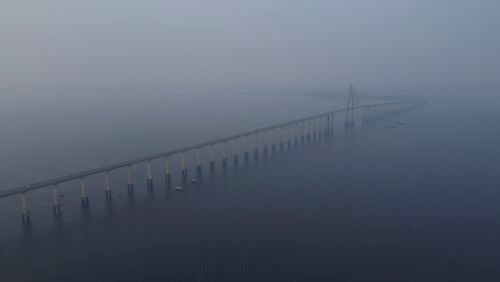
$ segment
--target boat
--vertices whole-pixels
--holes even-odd
[[[184,189],[180,186],[176,186],[175,185],[174,190],[179,191],[183,191]]]

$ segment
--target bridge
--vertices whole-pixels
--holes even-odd
[[[188,173],[188,166],[186,160],[186,154],[194,152],[196,157],[195,169],[197,174],[202,174],[202,166],[201,151],[209,149],[209,168],[212,173],[215,169],[214,147],[218,145],[222,152],[221,158],[223,167],[227,167],[228,159],[227,148],[228,144],[232,145],[233,162],[237,165],[240,155],[237,148],[242,142],[244,146],[243,157],[245,162],[249,161],[251,151],[253,151],[253,158],[258,159],[260,155],[267,155],[270,147],[272,152],[295,146],[307,144],[319,138],[328,137],[334,133],[334,122],[339,114],[346,114],[344,126],[348,131],[353,130],[355,123],[355,113],[361,114],[361,123],[366,124],[391,114],[408,110],[426,103],[424,99],[416,99],[354,106],[353,89],[351,85],[346,108],[331,111],[257,129],[182,147],[107,165],[22,186],[0,191],[0,198],[4,198],[19,195],[21,199],[21,214],[23,223],[30,224],[30,212],[27,206],[27,196],[30,191],[52,187],[52,203],[54,216],[60,215],[61,211],[60,198],[57,187],[60,184],[72,181],[79,181],[81,204],[84,208],[90,204],[85,181],[87,177],[101,174],[104,175],[104,189],[106,200],[112,201],[112,187],[110,177],[111,172],[123,168],[127,168],[127,189],[130,194],[134,192],[133,166],[140,164],[146,164],[146,177],[147,189],[153,189],[152,160],[164,159],[164,175],[167,185],[171,184],[170,160],[173,156],[180,155],[180,174],[183,181],[187,181]],[[260,136],[270,140],[261,146],[256,141],[249,145],[249,139],[257,140]]]

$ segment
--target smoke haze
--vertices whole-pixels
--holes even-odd
[[[70,88],[157,89],[163,90],[176,89],[212,89],[266,91],[318,90],[327,91],[352,83],[374,89],[406,89],[464,91],[479,90],[485,92],[497,91],[500,87],[500,36],[500,2],[493,0],[470,1],[450,0],[362,1],[358,0],[298,1],[294,0],[216,1],[138,1],[126,0],[114,1],[0,0],[0,89]]]

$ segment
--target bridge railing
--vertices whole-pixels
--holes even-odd
[[[147,163],[148,173],[148,186],[152,185],[151,161],[162,158],[166,158],[166,179],[170,180],[170,173],[168,170],[168,158],[177,154],[182,154],[182,170],[183,180],[187,176],[184,157],[185,153],[190,151],[197,150],[198,154],[198,169],[201,171],[199,156],[199,150],[206,147],[210,147],[212,157],[210,161],[211,170],[214,166],[213,153],[213,146],[219,144],[224,144],[224,150],[223,163],[225,166],[226,160],[226,143],[230,141],[236,142],[242,138],[246,140],[249,136],[254,136],[271,131],[292,127],[294,128],[293,135],[293,141],[295,145],[318,134],[323,134],[327,135],[333,133],[335,120],[337,114],[349,111],[357,111],[362,110],[362,122],[367,123],[391,112],[408,109],[425,103],[427,101],[420,99],[390,102],[353,106],[349,108],[340,109],[310,116],[286,122],[207,141],[177,148],[153,154],[111,164],[58,177],[22,186],[0,191],[0,198],[10,197],[16,195],[21,195],[23,221],[29,222],[29,213],[26,207],[26,193],[35,190],[52,186],[54,199],[54,212],[58,214],[59,208],[59,201],[56,186],[62,183],[69,182],[75,180],[81,180],[81,191],[82,205],[89,202],[85,190],[84,179],[90,176],[100,174],[105,174],[106,184],[106,197],[111,199],[111,189],[109,181],[109,172],[122,168],[128,167],[129,171],[128,188],[133,190],[133,183],[130,172],[131,166],[142,163]],[[352,124],[346,120],[345,124],[346,128],[354,126],[353,120]],[[245,150],[244,155],[246,161],[249,157],[249,152]],[[258,148],[254,148],[254,157],[258,152]],[[398,108],[389,110],[387,109],[394,106]],[[237,155],[235,155],[235,161],[237,161]],[[279,144],[281,149],[283,144]],[[275,145],[273,142],[273,151]]]

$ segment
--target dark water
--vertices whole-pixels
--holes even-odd
[[[143,182],[139,182],[134,197],[127,197],[119,172],[114,178],[115,196],[112,204],[105,204],[102,190],[93,191],[90,210],[79,210],[77,191],[66,189],[61,219],[53,219],[47,203],[34,204],[34,221],[30,228],[23,228],[18,219],[13,219],[4,225],[0,248],[0,281],[345,281],[498,281],[500,277],[500,176],[500,113],[495,107],[499,101],[496,97],[483,96],[480,104],[470,98],[454,97],[435,98],[426,106],[390,118],[367,127],[358,126],[353,133],[347,134],[338,126],[333,138],[281,153],[274,156],[223,170],[219,166],[212,176],[205,170],[199,185],[185,184],[182,192],[167,189],[160,179],[161,167],[157,171],[154,191],[148,192]],[[97,179],[90,186],[103,187]],[[35,196],[50,198],[47,192]]]

